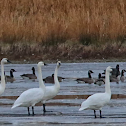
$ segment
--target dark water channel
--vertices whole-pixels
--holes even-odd
[[[39,126],[43,125],[44,126],[71,126],[95,126],[95,125],[99,126],[103,125],[104,126],[111,126],[126,125],[126,82],[122,83],[120,80],[119,84],[112,82],[111,85],[112,98],[109,104],[102,108],[102,114],[104,118],[100,119],[99,116],[99,111],[97,111],[97,117],[99,118],[94,118],[92,110],[78,111],[81,103],[90,95],[99,92],[104,92],[105,88],[105,85],[86,84],[82,83],[83,84],[79,84],[74,80],[79,77],[87,77],[88,70],[92,70],[94,72],[92,75],[93,79],[98,77],[98,73],[102,73],[104,69],[108,66],[115,67],[118,63],[120,66],[120,72],[122,69],[126,69],[126,62],[109,62],[105,63],[62,63],[62,64],[59,70],[58,75],[66,78],[63,82],[60,83],[61,86],[60,91],[57,96],[53,99],[47,102],[46,106],[47,110],[50,110],[54,112],[48,112],[43,116],[42,104],[38,103],[35,107],[35,116],[27,116],[27,109],[22,107],[14,108],[16,109],[11,110],[11,107],[17,97],[24,91],[30,88],[38,87],[38,80],[34,81],[24,80],[20,77],[21,74],[28,73],[32,73],[31,68],[34,66],[36,70],[36,76],[37,74],[37,69],[36,64],[9,64],[5,65],[5,71],[8,76],[11,68],[15,69],[17,72],[13,73],[16,80],[15,82],[6,84],[6,90],[0,98],[0,126],[32,126],[34,125]],[[47,66],[42,68],[43,78],[48,76],[54,73],[55,68],[57,64],[50,64]],[[48,83],[45,85],[53,85]]]

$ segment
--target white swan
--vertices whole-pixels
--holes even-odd
[[[111,99],[111,95],[110,82],[109,75],[112,70],[110,66],[106,68],[105,81],[105,93],[98,93],[94,94],[89,97],[83,102],[82,101],[81,108],[78,110],[81,111],[87,109],[89,109],[94,110],[94,115],[96,119],[96,112],[95,110],[99,110],[100,112],[100,118],[102,118],[101,111],[102,107],[107,104],[110,100]]]
[[[46,101],[51,99],[55,97],[58,93],[60,88],[60,86],[57,75],[59,67],[60,67],[61,63],[59,60],[57,63],[56,69],[55,67],[54,80],[55,84],[52,86],[47,86],[45,87],[46,89],[44,96],[42,100],[43,106],[43,111],[45,114],[46,110],[45,107],[45,103]]]
[[[44,95],[45,91],[45,85],[43,83],[41,68],[41,67],[45,65],[43,62],[39,62],[37,66],[38,68],[38,74],[39,84],[39,88],[32,88],[25,91],[20,95],[14,103],[11,109],[21,106],[22,107],[27,107],[28,109],[28,115],[30,115],[29,107],[32,106],[32,115],[34,115],[34,108],[35,104],[41,101]]]
[[[4,67],[4,63],[8,63],[6,62],[11,63],[7,58],[3,58],[1,61],[1,79],[0,90],[0,94],[1,96],[4,91],[5,89],[5,80]]]

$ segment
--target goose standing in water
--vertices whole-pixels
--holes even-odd
[[[32,115],[34,115],[34,108],[35,104],[41,101],[44,95],[45,91],[45,86],[43,82],[42,75],[41,67],[45,65],[43,62],[39,62],[37,66],[38,68],[38,74],[39,84],[39,88],[32,88],[25,91],[20,95],[14,103],[11,109],[18,107],[27,107],[28,111],[28,115],[30,115],[29,107],[31,106],[32,108]]]
[[[54,83],[54,74],[51,75],[53,76],[49,76],[43,79],[44,82],[47,83]],[[64,80],[62,79],[66,79],[65,78],[58,76],[58,81],[61,82]]]
[[[16,79],[14,77],[13,72],[17,72],[13,69],[11,69],[10,72],[10,76],[6,75],[5,74],[6,80],[6,82],[10,82],[13,83]]]
[[[94,83],[94,79],[92,78],[91,74],[95,72],[91,71],[93,70],[89,70],[88,73],[88,78],[79,78],[75,80],[79,83],[90,83],[88,84]]]
[[[118,65],[117,63],[116,68],[112,68],[112,72],[111,76],[118,77],[120,75],[119,64]]]
[[[118,77],[110,76],[110,82],[117,82],[115,83],[119,84],[120,79],[119,75]]]
[[[117,82],[115,83],[119,84],[120,78],[120,74],[117,72],[115,76],[114,74],[110,76],[110,82]],[[113,68],[112,69],[113,71]]]
[[[125,82],[125,78],[126,79],[124,75],[124,72],[126,72],[126,70],[123,69],[121,72],[121,77],[120,78],[121,82]]]
[[[119,83],[120,77],[120,76],[119,63],[118,65],[117,63],[116,68],[112,68],[112,73],[110,77],[110,82],[114,82]]]
[[[81,108],[78,110],[80,111],[88,109],[94,110],[94,115],[96,119],[96,110],[99,110],[100,112],[100,118],[102,118],[101,111],[102,107],[104,106],[110,101],[111,97],[110,81],[109,75],[112,70],[112,69],[110,66],[106,68],[105,79],[105,93],[97,93],[90,96],[83,102],[82,101]]]
[[[24,79],[29,79],[33,80],[37,79],[37,76],[35,74],[35,68],[33,66],[32,69],[33,73],[31,74],[27,74],[19,75]]]
[[[8,62],[8,63],[12,63],[6,58],[3,58],[1,61],[1,79],[0,90],[0,94],[1,96],[4,91],[5,89],[5,79],[4,68],[4,64]]]
[[[112,68],[112,72],[110,76],[110,82],[116,82],[118,84],[120,80],[120,76],[119,63],[118,65],[117,63],[116,68]],[[104,73],[105,75],[105,71],[104,69]]]
[[[94,84],[96,84],[100,86],[101,85],[105,84],[105,80],[106,79],[102,78],[101,73],[99,73],[98,77],[99,78],[95,80]]]
[[[45,105],[46,101],[51,99],[55,97],[58,93],[60,88],[60,86],[57,75],[58,74],[58,70],[61,65],[61,61],[58,61],[57,64],[56,69],[55,67],[54,80],[55,84],[52,86],[47,86],[45,87],[46,89],[44,96],[42,100],[43,106],[43,112],[45,113],[46,112]]]

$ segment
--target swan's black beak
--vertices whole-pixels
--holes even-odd
[[[94,73],[92,70],[91,73]]]
[[[45,66],[48,66],[48,64],[44,63]]]
[[[13,63],[11,61],[7,60],[8,63]]]
[[[62,63],[59,63],[59,67],[61,64]]]

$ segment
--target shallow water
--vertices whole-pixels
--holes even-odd
[[[63,82],[60,83],[61,87],[60,91],[57,96],[53,99],[47,102],[46,109],[54,112],[47,112],[44,116],[41,105],[43,104],[39,103],[35,106],[35,116],[27,116],[27,109],[22,107],[14,108],[16,109],[11,110],[11,107],[17,97],[24,91],[30,88],[38,87],[38,80],[34,81],[26,81],[21,78],[20,75],[26,73],[32,73],[31,68],[34,66],[36,70],[37,70],[36,64],[9,64],[5,65],[5,69],[6,75],[9,75],[10,68],[14,68],[17,72],[14,73],[16,80],[15,82],[6,84],[6,90],[0,98],[0,125],[5,126],[24,126],[22,125],[29,126],[35,125],[54,126],[58,125],[63,126],[77,126],[78,124],[81,126],[83,125],[88,126],[115,125],[126,125],[126,83],[121,83],[117,84],[114,82],[111,83],[112,98],[109,104],[103,107],[102,111],[103,119],[99,118],[99,111],[97,111],[97,116],[98,118],[94,118],[92,110],[87,110],[79,112],[78,110],[82,102],[90,95],[99,92],[104,92],[105,85],[100,86],[93,84],[79,84],[74,80],[79,77],[87,77],[88,70],[90,69],[95,72],[92,75],[93,78],[97,78],[98,74],[102,72],[108,66],[115,67],[118,63],[120,66],[120,70],[125,69],[126,67],[126,62],[109,62],[105,63],[62,63],[62,64],[59,70],[58,75],[66,78]],[[42,68],[43,78],[50,75],[55,71],[56,64],[47,64],[49,65]],[[45,84],[48,85],[53,85],[51,84]]]

